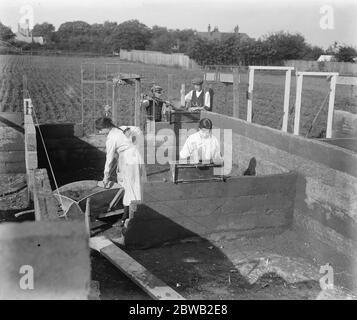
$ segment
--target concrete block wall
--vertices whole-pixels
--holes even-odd
[[[65,222],[43,222],[7,223],[0,224],[0,300],[9,299],[87,299],[89,293],[90,279],[90,264],[88,238],[84,223],[75,221]]]
[[[130,209],[130,219],[125,235],[125,245],[131,247],[148,247],[161,244],[167,241],[189,236],[199,236],[210,239],[235,238],[245,235],[254,235],[278,232],[290,226],[292,221],[295,190],[296,174],[287,174],[257,177],[237,177],[229,179],[225,182],[209,182],[182,184],[159,182],[146,183],[144,187],[144,203],[132,203]]]
[[[24,132],[23,125],[24,118],[22,113],[8,112],[0,112],[0,174],[11,174],[24,173],[26,172],[25,161]]]
[[[357,156],[355,152],[316,140],[308,139],[279,131],[271,128],[249,123],[243,120],[217,114],[204,112],[201,116],[211,118],[215,127],[231,129],[233,133],[233,162],[238,166],[238,170],[245,167],[249,158],[253,155],[257,160],[257,174],[266,174],[293,171],[298,174],[294,209],[294,227],[306,233],[307,239],[311,240],[316,239],[350,258],[356,258],[357,238]]]

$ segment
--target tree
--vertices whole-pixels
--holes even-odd
[[[318,59],[321,55],[325,54],[324,50],[321,47],[308,45],[306,48],[303,58],[305,60],[314,60],[314,61]]]
[[[42,36],[46,41],[47,42],[52,41],[53,33],[55,32],[55,28],[52,24],[45,22],[44,23],[35,25],[32,31],[32,35],[35,36]]]
[[[354,47],[350,46],[339,46],[338,50],[335,56],[336,56],[337,60],[341,62],[354,62],[354,60],[353,59],[357,57],[357,51]]]
[[[14,39],[15,35],[11,30],[10,28],[4,25],[0,22],[0,40],[9,42],[10,41]]]
[[[301,59],[305,53],[307,45],[303,36],[297,33],[296,34],[292,34],[285,32],[281,31],[279,32],[273,33],[263,37],[263,41],[267,43],[275,53],[272,59],[277,62],[280,61],[294,59]]]
[[[111,41],[113,46],[112,50],[119,50],[120,48],[130,50],[134,49],[143,50],[149,45],[152,35],[151,29],[146,26],[146,25],[141,23],[137,20],[130,20],[122,23],[117,26],[111,36]]]
[[[148,47],[149,50],[159,51],[167,53],[171,53],[175,44],[175,40],[173,32],[165,27],[153,26],[151,31],[152,35],[150,43]]]

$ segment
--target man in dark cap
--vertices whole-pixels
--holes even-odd
[[[156,122],[161,122],[163,119],[163,115],[165,119],[166,118],[167,108],[168,110],[170,103],[162,99],[163,92],[163,88],[161,86],[155,85],[151,88],[151,96],[148,96],[144,98],[142,102],[142,106],[146,108],[147,115],[149,119]]]
[[[210,90],[203,90],[203,80],[200,78],[196,78],[192,80],[192,84],[194,85],[194,89],[189,92],[185,97],[185,101],[188,106],[189,111],[199,111],[204,110],[211,111],[212,109],[212,104],[211,95],[209,91]]]

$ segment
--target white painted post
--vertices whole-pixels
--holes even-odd
[[[180,98],[181,96],[180,101],[181,107],[185,107],[185,85],[184,83],[182,84],[181,85]]]
[[[254,68],[249,67],[249,84],[248,88],[247,107],[247,122],[252,122],[252,100],[253,96],[254,78]]]
[[[284,110],[282,127],[282,131],[287,132],[288,123],[289,113],[289,105],[290,93],[291,75],[291,71],[290,69],[286,71],[285,83],[284,100]]]
[[[330,83],[329,103],[328,109],[327,126],[326,134],[326,138],[331,138],[332,136],[332,131],[333,115],[334,109],[335,95],[336,83],[337,79],[337,75],[333,75],[331,78]]]
[[[296,89],[296,94],[295,109],[294,128],[294,135],[299,135],[300,119],[301,101],[302,89],[303,79],[303,75],[301,74],[297,74]]]

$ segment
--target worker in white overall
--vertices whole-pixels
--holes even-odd
[[[184,160],[189,159],[189,163],[200,163],[198,162],[207,163],[222,163],[223,161],[220,152],[220,146],[218,141],[216,137],[212,135],[212,123],[210,119],[204,118],[199,121],[199,131],[189,136],[180,152],[180,159]]]
[[[108,134],[106,142],[106,161],[104,171],[104,176],[103,183],[105,187],[109,184],[110,174],[117,161],[118,161],[117,170],[117,179],[124,189],[123,206],[124,204],[124,213],[121,220],[122,226],[129,217],[129,206],[132,201],[142,201],[143,195],[143,184],[146,180],[146,171],[142,155],[140,153],[138,146],[138,136],[142,133],[138,127],[128,126],[115,127],[110,118],[101,118],[96,120],[95,124],[97,129],[102,133]]]

